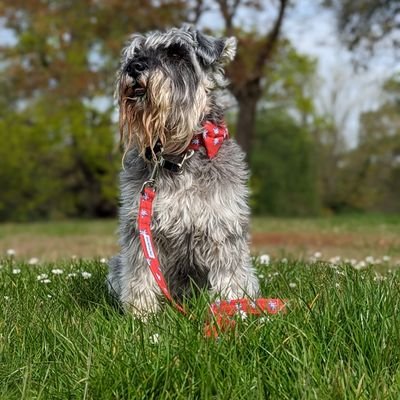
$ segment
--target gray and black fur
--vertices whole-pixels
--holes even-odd
[[[123,51],[120,69],[118,73],[116,94],[120,105],[120,132],[125,151],[121,176],[120,240],[121,252],[110,261],[109,286],[112,293],[116,294],[126,309],[143,316],[159,309],[161,293],[151,273],[141,250],[137,223],[140,189],[150,175],[152,164],[144,160],[144,150],[161,140],[166,156],[174,159],[184,153],[193,136],[200,129],[202,121],[209,120],[218,124],[223,121],[223,113],[215,92],[226,85],[222,67],[234,57],[236,46],[235,38],[217,39],[205,35],[189,27],[162,32],[151,32],[146,35],[134,35]],[[200,149],[186,162],[181,175],[162,169],[157,179],[157,192],[154,204],[152,231],[160,262],[172,295],[178,300],[188,295],[192,287],[207,288],[214,297],[230,299],[257,295],[259,286],[251,263],[248,244],[249,215],[247,182],[248,174],[243,153],[232,138],[224,142],[215,158],[209,160],[204,149]]]

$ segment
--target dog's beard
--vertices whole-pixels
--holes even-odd
[[[199,86],[193,95],[185,85],[184,91],[175,89],[173,81],[160,71],[155,71],[149,77],[143,76],[139,80],[146,92],[143,96],[136,96],[135,91],[128,83],[125,77],[120,83],[120,136],[126,152],[135,146],[142,156],[148,147],[153,148],[157,140],[161,141],[165,154],[182,154],[189,145],[195,131],[199,129],[199,125],[203,118],[207,105],[207,94],[203,87]]]

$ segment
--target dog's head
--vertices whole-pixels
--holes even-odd
[[[135,145],[142,154],[147,146],[153,147],[156,141],[160,140],[167,154],[179,154],[187,148],[193,134],[212,107],[212,103],[210,94],[213,89],[225,86],[223,66],[234,58],[236,50],[236,38],[213,38],[189,27],[178,28],[174,28],[164,32],[155,31],[144,35],[134,34],[122,53],[120,69],[117,75],[116,95],[120,106],[120,135],[126,151]]]

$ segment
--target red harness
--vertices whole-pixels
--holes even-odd
[[[150,179],[143,184],[140,199],[138,219],[138,223],[141,246],[151,272],[157,284],[164,295],[174,306],[177,310],[186,315],[186,313],[182,306],[173,299],[169,290],[164,276],[161,270],[152,236],[151,227],[151,223],[153,208],[153,203],[155,196],[155,182],[156,174],[159,166],[156,162],[152,173]],[[218,301],[210,305],[210,311],[216,323],[217,327],[211,324],[206,324],[205,329],[205,335],[218,337],[218,329],[223,330],[233,327],[236,322],[231,317],[239,312],[256,315],[269,314],[275,314],[285,310],[285,302],[279,299],[267,299],[261,298],[254,301],[244,298],[226,301]],[[218,126],[208,121],[203,126],[203,131],[194,136],[188,150],[199,150],[201,146],[205,147],[208,157],[211,159],[216,156],[223,142],[228,136],[228,132],[225,125]],[[185,154],[181,166],[188,157]]]

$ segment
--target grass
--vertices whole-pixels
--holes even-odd
[[[0,274],[0,399],[291,399],[398,399],[400,391],[400,272],[387,266],[385,275],[378,275],[370,268],[359,271],[347,265],[335,266],[326,263],[276,262],[269,265],[257,265],[264,296],[290,299],[288,313],[271,317],[239,320],[235,330],[222,334],[218,340],[203,338],[203,326],[207,308],[205,295],[188,305],[194,316],[190,320],[166,306],[164,311],[146,324],[124,314],[108,296],[104,285],[106,266],[98,261],[75,261],[63,264],[34,266],[3,260]],[[47,273],[51,282],[43,284],[36,276]],[[58,275],[51,273],[52,268],[62,269],[63,273]],[[85,280],[81,272],[88,272],[92,275]],[[76,277],[67,277],[70,272],[77,273]]]

